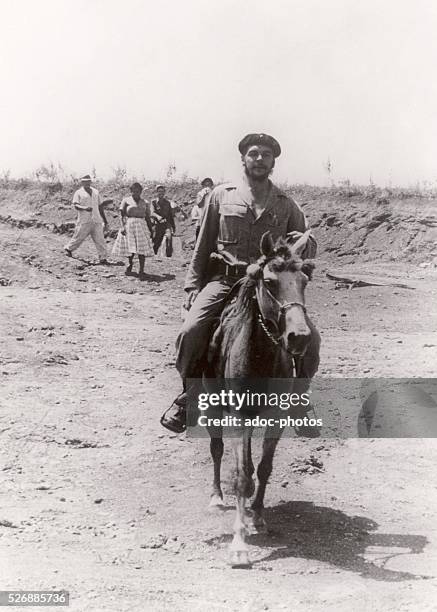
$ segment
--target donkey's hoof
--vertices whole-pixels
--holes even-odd
[[[230,551],[230,555],[229,563],[232,568],[251,569],[252,565],[249,558],[249,554],[247,550],[241,550],[237,551]]]
[[[262,515],[258,513],[252,509],[247,509],[246,511],[245,524],[248,535],[262,534],[267,532],[267,525]]]
[[[225,505],[224,507],[223,498],[218,494],[213,494],[210,499],[208,506],[208,508],[211,512],[224,510]]]
[[[263,517],[259,515],[255,515],[253,519],[253,526],[257,534],[264,534],[268,533],[268,529],[267,524]]]

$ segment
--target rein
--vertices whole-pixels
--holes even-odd
[[[269,339],[275,345],[291,357],[292,367],[292,378],[297,378],[297,360],[296,356],[291,353],[288,349],[284,347],[280,340],[275,337],[269,330],[266,325],[260,312],[258,315],[258,321],[265,334]]]

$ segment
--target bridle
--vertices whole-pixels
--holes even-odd
[[[261,328],[272,343],[292,357],[293,371],[293,376],[295,376],[297,371],[297,358],[288,348],[284,346],[279,337],[277,337],[269,330],[262,312],[262,301],[260,297],[260,292],[257,286],[256,297],[258,304],[259,313],[257,318]],[[288,310],[296,306],[300,307],[306,316],[307,311],[305,305],[301,302],[296,301],[284,302],[280,302],[272,293],[263,279],[259,280],[262,284],[263,288],[267,293],[269,297],[277,306],[281,317],[283,317]]]
[[[281,303],[272,293],[268,287],[264,280],[261,280],[265,289],[269,295],[272,300],[279,306],[279,310],[283,316],[291,307],[295,306],[299,306],[303,311],[306,315],[306,308],[304,304],[300,302],[296,301],[286,302]]]

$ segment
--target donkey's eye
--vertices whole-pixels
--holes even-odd
[[[277,283],[277,282],[275,279],[271,278],[265,278],[264,281],[266,285],[269,289],[273,289],[276,287]]]

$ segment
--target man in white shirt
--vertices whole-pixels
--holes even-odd
[[[195,236],[196,241],[200,230],[201,221],[206,201],[208,196],[211,192],[214,187],[214,184],[211,178],[208,177],[203,179],[201,183],[202,189],[198,193],[196,197],[196,203],[193,207],[191,214],[191,219],[195,224]]]
[[[71,258],[72,252],[77,249],[89,235],[94,242],[99,256],[99,262],[103,264],[107,263],[107,256],[106,243],[104,237],[104,230],[107,225],[106,219],[103,210],[103,203],[100,195],[97,189],[91,187],[91,176],[88,174],[81,177],[80,181],[82,186],[74,194],[72,202],[78,213],[76,228],[73,237],[64,248],[65,253]]]

